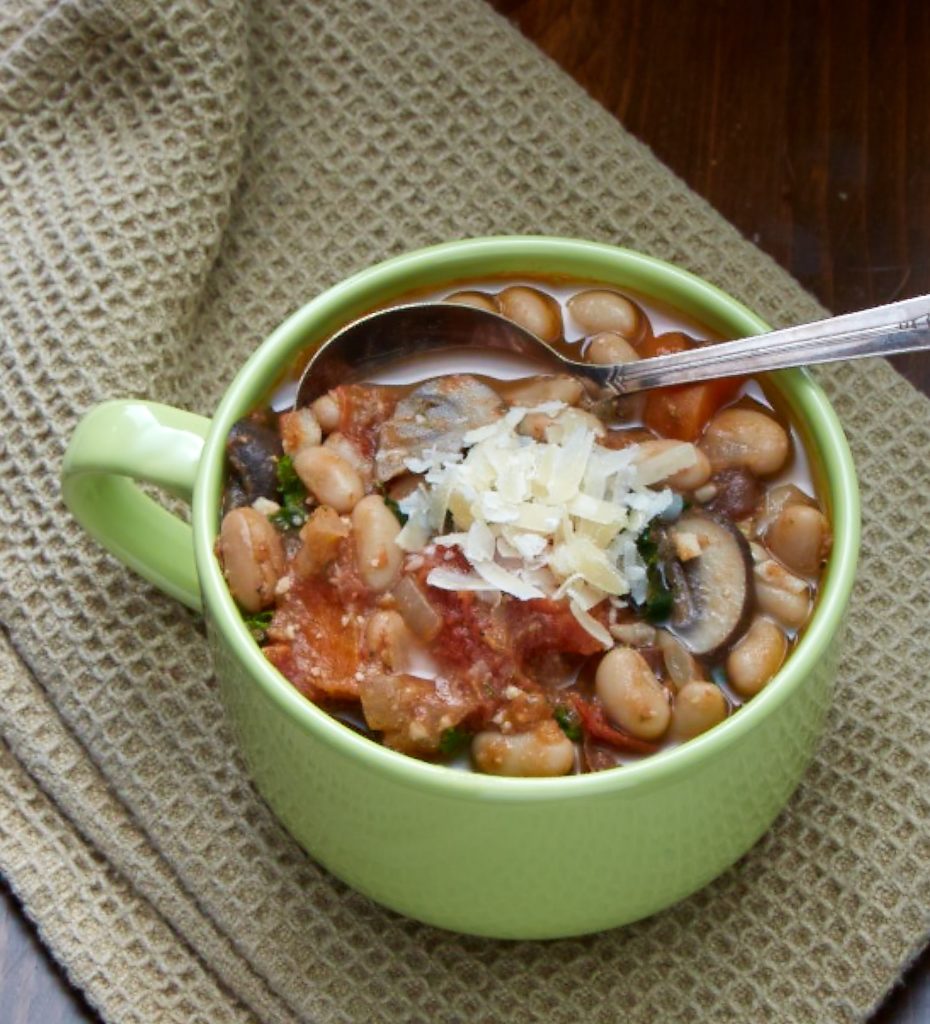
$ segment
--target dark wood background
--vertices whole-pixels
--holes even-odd
[[[698,192],[836,313],[930,291],[930,87],[927,70],[930,47],[930,2],[923,0],[510,0],[490,0],[495,8],[509,18]],[[87,1024],[98,1020],[45,953],[12,897],[6,894],[0,906],[0,1020],[6,1024]],[[873,1024],[915,1024],[930,1021],[930,953],[924,953],[873,1020]],[[895,364],[930,396],[930,359],[905,355]]]

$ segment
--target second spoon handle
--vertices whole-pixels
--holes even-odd
[[[707,345],[687,351],[609,367],[598,367],[597,380],[622,395],[659,386],[683,384],[721,377],[749,375],[776,369],[874,356],[883,356],[930,347],[930,296],[923,296],[739,340]],[[586,375],[596,377],[589,370]]]

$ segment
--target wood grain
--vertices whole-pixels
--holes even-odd
[[[493,4],[644,142],[695,190],[837,313],[930,291],[930,108],[926,78],[926,55],[930,50],[930,4],[918,0],[738,0],[491,0]],[[16,1024],[93,1024],[99,1019],[70,988],[7,893],[0,907],[0,1021]],[[873,1024],[924,1024],[930,1020],[930,954],[924,953],[873,1020]],[[930,360],[908,355],[895,362],[912,382],[930,395]]]
[[[836,313],[930,291],[930,248],[927,243],[930,190],[930,134],[925,65],[930,36],[930,3],[887,0],[799,0],[795,2],[650,0],[492,0],[494,4],[701,195]],[[911,379],[930,391],[930,365],[916,355],[896,361]]]
[[[35,929],[23,914],[15,899],[5,885],[0,887],[0,1019],[3,1024],[100,1024],[100,1019],[88,1006],[80,993],[71,987],[63,972],[47,953],[38,938]]]

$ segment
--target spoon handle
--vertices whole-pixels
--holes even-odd
[[[599,369],[606,372],[597,375],[599,382],[622,394],[663,386],[681,384],[721,377],[748,375],[782,368],[898,353],[930,348],[930,296],[923,296],[734,341],[703,346],[687,351]]]

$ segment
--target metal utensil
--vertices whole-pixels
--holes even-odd
[[[364,317],[344,327],[319,348],[306,367],[298,384],[295,407],[303,406],[337,384],[367,379],[387,364],[428,352],[478,349],[512,354],[528,359],[527,373],[566,373],[589,380],[620,395],[665,386],[731,376],[751,375],[770,370],[930,348],[930,296],[924,296],[733,341],[699,346],[689,351],[614,365],[595,365],[565,358],[536,336],[500,315],[472,307],[450,303],[427,303],[394,307]]]

